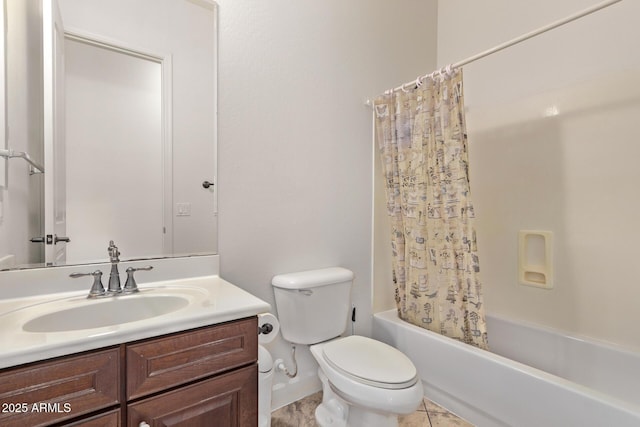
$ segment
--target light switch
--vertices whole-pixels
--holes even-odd
[[[190,216],[191,214],[191,203],[185,202],[181,202],[183,203],[177,203],[176,206],[176,216]]]

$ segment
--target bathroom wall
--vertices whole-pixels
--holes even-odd
[[[635,126],[640,116],[640,54],[638,50],[640,2],[624,1],[597,13],[464,67],[465,88],[471,163],[471,187],[476,207],[481,270],[487,311],[554,327],[640,349],[640,335],[636,332],[640,320],[637,258],[640,229],[636,223],[640,206],[640,168],[637,164],[640,152]],[[438,66],[454,62],[597,3],[593,0],[546,0],[530,2],[446,0],[438,3]],[[523,229],[549,230],[554,233],[555,287],[549,290],[519,285],[517,278],[517,231]]]
[[[275,274],[340,265],[353,270],[356,276],[352,297],[358,311],[355,333],[370,334],[371,294],[372,162],[373,152],[371,110],[362,103],[389,88],[412,79],[435,65],[436,2],[418,0],[384,1],[380,0],[258,1],[219,0],[220,43],[219,98],[219,244],[222,276],[270,303],[275,311],[271,280]],[[299,376],[290,382],[280,372],[275,379],[274,408],[288,403],[318,388],[315,363],[305,347],[298,350]],[[289,363],[289,345],[279,340],[269,346],[275,358],[283,358]]]
[[[19,0],[6,0],[6,102],[7,146],[14,150],[27,152],[36,160],[42,163],[41,143],[42,139],[42,97],[41,93],[42,81],[42,59],[41,10],[38,2]],[[21,159],[12,159],[6,162],[7,167],[6,184],[0,188],[0,259],[8,255],[14,255],[13,262],[17,264],[36,263],[40,258],[43,246],[29,242],[27,238],[39,236],[41,231],[39,212],[42,199],[42,175],[29,175],[28,163]],[[11,265],[0,265],[1,269]]]

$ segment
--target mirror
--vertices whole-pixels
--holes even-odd
[[[216,9],[214,1],[204,0],[23,0],[5,0],[9,32],[7,43],[7,69],[10,74],[27,61],[32,76],[23,84],[9,77],[7,81],[9,121],[21,118],[11,94],[39,93],[41,117],[32,118],[37,109],[35,101],[23,119],[30,129],[40,121],[41,138],[27,137],[23,149],[44,165],[44,173],[29,174],[26,162],[13,159],[6,162],[8,181],[0,191],[0,197],[10,200],[9,214],[0,220],[0,268],[88,263],[108,260],[106,247],[113,239],[121,252],[121,260],[217,253],[216,157]],[[12,35],[11,27],[23,30],[34,45],[40,39],[41,61],[32,53],[22,53],[18,31]],[[32,75],[41,65],[40,81]]]

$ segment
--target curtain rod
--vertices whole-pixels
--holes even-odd
[[[588,15],[622,1],[623,0],[607,0],[564,18],[556,21],[508,41],[482,52],[447,66],[453,68],[458,68],[517,44],[559,27]],[[385,93],[406,89],[407,85],[414,85],[419,81],[437,72],[437,71],[420,77],[414,81],[408,82]],[[371,101],[367,100],[365,105],[372,105]],[[444,68],[439,71],[444,71]]]

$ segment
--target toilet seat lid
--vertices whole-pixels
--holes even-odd
[[[411,387],[417,382],[417,370],[409,358],[397,349],[381,342],[363,336],[349,336],[326,343],[323,347],[323,356],[329,365],[343,374],[359,382],[377,387],[391,389],[399,389]]]

